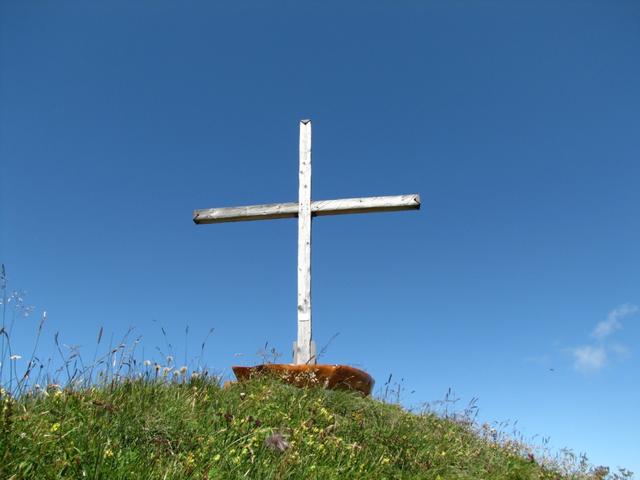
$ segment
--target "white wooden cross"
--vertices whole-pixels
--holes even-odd
[[[316,351],[315,344],[312,340],[311,291],[311,218],[315,216],[420,209],[420,199],[418,194],[390,196],[357,198],[317,201],[311,201],[311,120],[301,120],[300,125],[299,164],[299,197],[297,202],[195,210],[193,219],[196,224],[203,224],[298,217],[298,328],[297,341],[294,341],[294,364],[316,364]]]

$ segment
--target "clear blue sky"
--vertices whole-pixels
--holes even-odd
[[[477,395],[483,420],[514,420],[526,435],[550,436],[552,445],[587,452],[594,463],[640,469],[640,232],[640,2],[632,1],[349,2],[298,2],[40,1],[0,1],[0,63],[1,255],[13,287],[27,289],[29,302],[49,313],[41,355],[51,355],[56,330],[65,344],[81,344],[92,354],[99,326],[118,336],[134,325],[150,357],[163,342],[158,324],[164,325],[182,356],[185,324],[190,325],[189,348],[194,355],[209,328],[214,327],[206,362],[228,375],[231,364],[258,362],[255,352],[266,342],[287,354],[296,335],[296,220],[194,226],[192,209],[297,200],[298,120],[311,117],[314,127],[314,199],[420,192],[422,211],[319,218],[314,221],[313,294],[316,339],[320,347],[339,331],[324,360],[361,366],[382,384],[389,374],[404,378],[408,405],[438,399],[452,386],[464,403]],[[23,320],[17,347],[27,349],[38,318]]]

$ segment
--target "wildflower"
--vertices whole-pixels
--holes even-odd
[[[195,380],[199,378],[199,374],[196,372],[192,372],[191,376],[191,380]]]
[[[163,370],[162,374],[166,377],[172,369],[172,367],[164,367]]]
[[[166,357],[167,363],[170,364],[172,363],[174,359],[173,356],[170,355]]]
[[[104,452],[104,457],[107,458],[113,457],[113,452],[110,448],[106,448]]]
[[[148,367],[149,366],[150,366],[152,362],[149,360],[145,360],[143,363],[143,365]]]
[[[188,369],[187,366],[182,366],[179,370],[180,374],[182,375],[186,375]]]
[[[20,355],[11,355],[10,358],[10,360],[15,361],[19,360],[23,357]]]
[[[178,372],[177,370],[173,372],[174,379],[175,377],[176,379],[179,375],[179,370]]]
[[[58,422],[51,424],[50,431],[52,433],[54,433],[59,430],[60,426],[60,423]]]
[[[218,462],[220,460],[221,456],[220,454],[216,454],[213,458],[213,462]]]
[[[269,436],[265,439],[265,443],[266,447],[272,449],[276,451],[282,452],[289,448],[289,443],[281,433],[275,432]]]
[[[384,465],[384,464],[388,464],[390,461],[391,460],[387,457],[384,457],[382,458],[380,463]]]

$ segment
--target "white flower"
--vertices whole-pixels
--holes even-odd
[[[11,357],[10,355],[10,360],[14,361],[19,360],[23,357],[20,355],[12,355]]]
[[[172,363],[174,359],[173,356],[170,355],[166,357],[167,363],[170,364]]]
[[[143,363],[144,366],[149,366],[151,365],[151,361],[149,360],[145,360]]]
[[[179,370],[179,371],[181,375],[185,375],[186,374],[188,369],[187,366],[182,366]]]

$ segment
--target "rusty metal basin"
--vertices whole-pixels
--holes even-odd
[[[320,386],[327,389],[357,391],[365,395],[370,394],[374,384],[373,378],[367,373],[362,370],[346,365],[326,365],[322,364],[316,365],[274,364],[263,364],[249,367],[239,366],[233,366],[232,369],[236,377],[240,382],[263,375],[272,375],[287,383],[300,387],[307,387]]]

